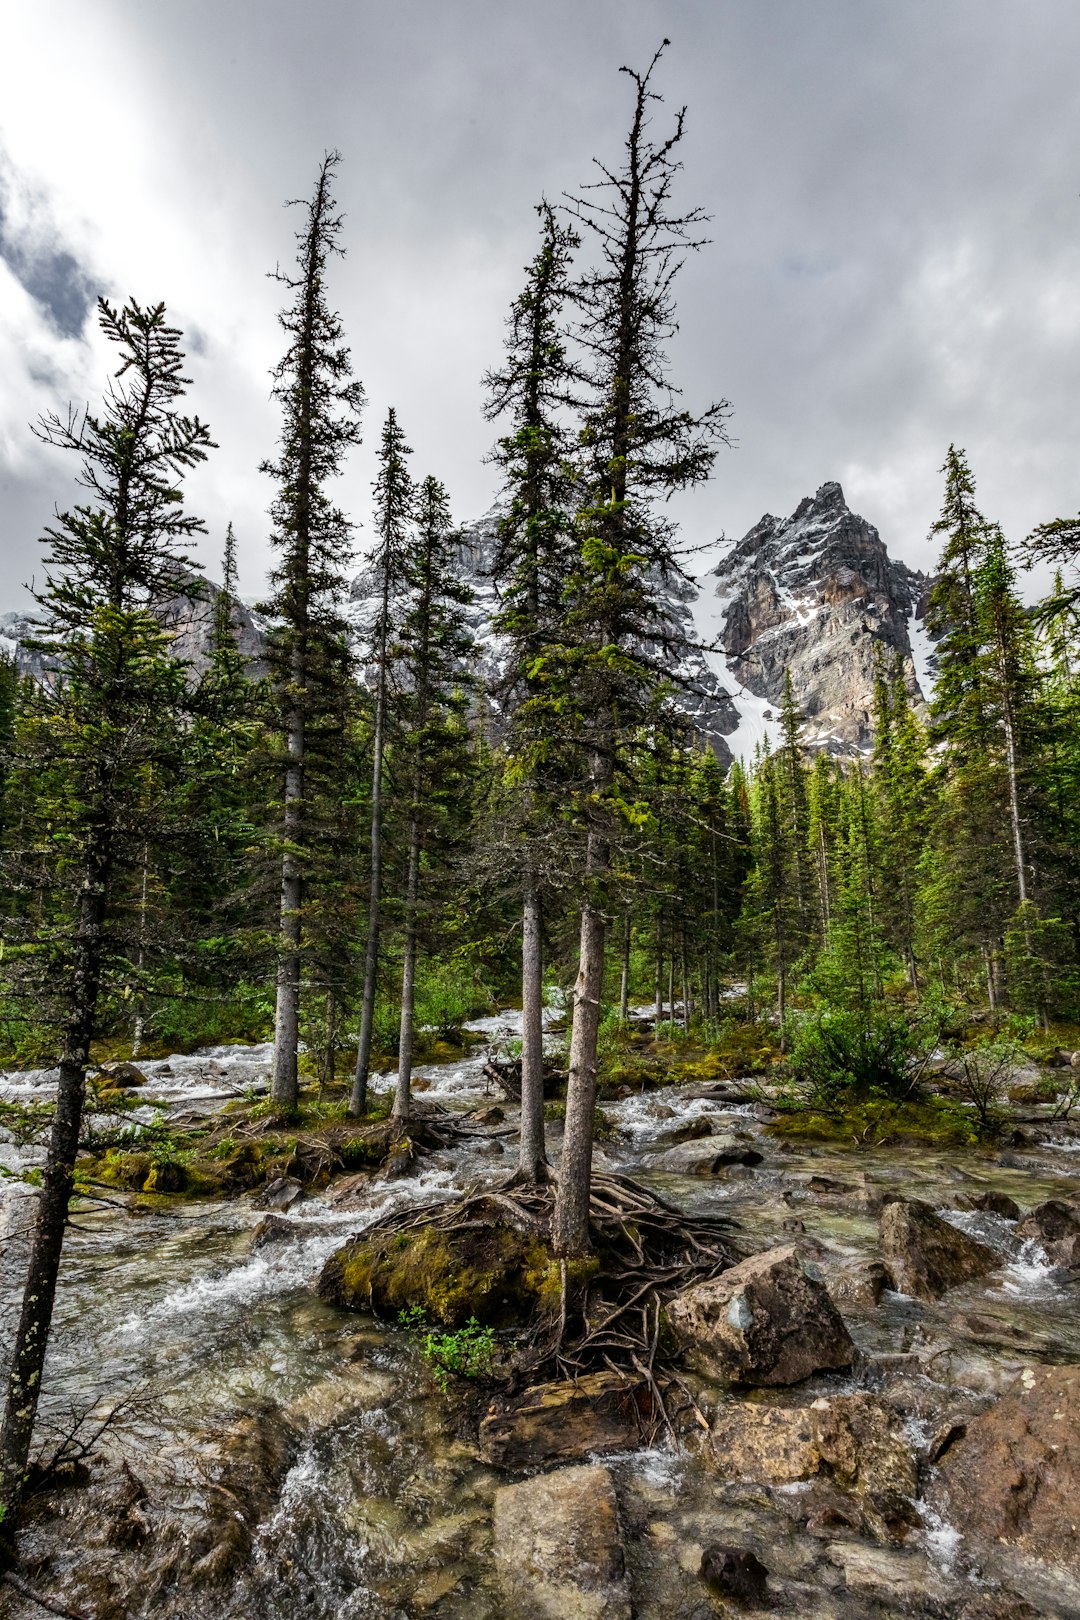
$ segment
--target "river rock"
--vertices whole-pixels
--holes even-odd
[[[999,1256],[986,1245],[962,1232],[938,1216],[931,1206],[917,1199],[898,1199],[884,1206],[880,1223],[880,1235],[885,1258],[899,1291],[926,1300],[935,1300],[951,1288],[996,1269],[1001,1263]]]
[[[505,1469],[520,1470],[609,1450],[639,1445],[644,1421],[653,1406],[646,1385],[631,1382],[614,1372],[597,1372],[580,1378],[534,1386],[509,1407],[491,1406],[479,1426],[480,1450],[489,1461]]]
[[[566,1468],[496,1490],[493,1515],[496,1571],[502,1595],[504,1620],[631,1620],[631,1608],[615,1491],[609,1470],[600,1465]]]
[[[761,1607],[767,1605],[767,1570],[751,1550],[714,1544],[705,1548],[701,1559],[700,1575],[703,1582],[716,1596],[733,1598],[736,1602]]]
[[[882,1539],[901,1538],[917,1519],[913,1505],[918,1486],[916,1460],[903,1434],[900,1415],[892,1405],[877,1396],[858,1394],[820,1398],[807,1407],[768,1407],[749,1402],[726,1401],[719,1408],[711,1428],[707,1450],[712,1464],[720,1474],[778,1487],[816,1479],[854,1495],[858,1500],[849,1506],[841,1503],[843,1521],[861,1526]],[[811,1514],[819,1504],[809,1495],[802,1506]]]
[[[1061,1199],[1050,1199],[1032,1209],[1017,1227],[1017,1236],[1022,1239],[1035,1238],[1044,1244],[1056,1243],[1071,1237],[1080,1231],[1080,1208]]]
[[[99,1073],[107,1079],[111,1088],[118,1089],[131,1089],[145,1086],[147,1082],[145,1074],[131,1061],[115,1060],[100,1064]]]
[[[885,1291],[893,1286],[893,1280],[888,1268],[882,1261],[873,1260],[866,1262],[855,1262],[843,1268],[830,1282],[830,1294],[836,1303],[854,1305],[869,1309],[877,1308]]]
[[[707,1374],[754,1385],[779,1386],[796,1384],[817,1371],[849,1367],[855,1347],[815,1265],[801,1258],[795,1245],[788,1245],[748,1258],[712,1280],[695,1285],[674,1297],[666,1306],[668,1323],[686,1352],[688,1361]]]
[[[1074,1366],[1030,1366],[989,1411],[968,1421],[966,1434],[951,1444],[940,1465],[940,1478],[950,1520],[963,1533],[1014,1546],[1029,1555],[1080,1573],[1080,1428],[1075,1420],[1080,1402],[1080,1367]]]
[[[303,1188],[299,1180],[291,1177],[279,1177],[269,1182],[264,1191],[253,1200],[254,1206],[281,1213],[285,1212],[299,1199],[303,1196]]]
[[[714,1175],[733,1165],[754,1166],[762,1162],[762,1154],[751,1145],[733,1136],[723,1135],[681,1142],[652,1157],[651,1166],[671,1173],[687,1175]]]

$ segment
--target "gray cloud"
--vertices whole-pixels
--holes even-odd
[[[8,149],[49,197],[70,274],[166,301],[181,324],[198,330],[194,399],[223,447],[191,487],[212,528],[209,563],[230,516],[242,540],[245,588],[256,591],[267,562],[266,486],[255,470],[276,429],[266,375],[279,343],[267,270],[292,252],[284,198],[306,192],[324,148],[340,147],[349,257],[333,279],[369,399],[366,439],[340,491],[358,520],[365,518],[379,418],[393,402],[415,447],[417,468],[444,476],[461,516],[479,513],[494,493],[478,378],[498,355],[504,315],[532,249],[535,199],[579,186],[594,155],[617,156],[628,104],[619,64],[644,61],[665,32],[673,41],[660,81],[670,107],[689,103],[684,196],[712,213],[711,242],[684,273],[672,365],[690,403],[728,396],[738,448],[722,454],[712,486],[676,503],[688,542],[740,535],[766,510],[789,513],[802,495],[834,477],[900,556],[919,566],[932,560],[925,535],[940,503],[939,468],[949,441],[967,445],[985,508],[1019,538],[1043,518],[1080,507],[1076,404],[1080,385],[1080,100],[1075,84],[1080,15],[1072,0],[935,0],[869,6],[861,0],[551,0],[541,9],[506,0],[313,0],[307,5],[179,0],[168,8],[108,0],[109,40],[125,42],[111,64],[110,107],[131,162],[82,168],[72,144],[93,112],[96,80],[80,60],[94,48],[75,0],[60,0],[70,27],[40,31],[42,62],[66,77],[49,115],[71,125],[44,153],[39,115],[0,81]],[[8,465],[1,541],[14,574],[32,569],[45,469]],[[30,289],[73,328],[79,305]],[[63,392],[65,349],[48,362]],[[91,386],[81,370],[69,390]]]

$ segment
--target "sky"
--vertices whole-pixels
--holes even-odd
[[[186,335],[193,409],[209,421],[219,448],[188,482],[188,505],[208,523],[199,562],[215,576],[226,522],[236,525],[243,591],[258,594],[269,563],[269,480],[258,471],[279,430],[268,374],[282,347],[272,270],[295,250],[286,199],[310,194],[323,151],[337,147],[346,254],[329,281],[366,391],[365,439],[335,491],[367,545],[374,444],[391,404],[415,450],[413,470],[443,478],[459,520],[480,516],[498,492],[480,377],[500,356],[505,317],[535,246],[537,199],[557,199],[589,179],[593,158],[617,162],[630,108],[623,63],[644,67],[665,34],[657,128],[684,102],[688,108],[679,199],[711,214],[710,243],[689,260],[678,285],[680,331],[671,346],[672,375],[691,407],[729,399],[734,447],[721,451],[711,483],[676,503],[685,542],[705,548],[742,535],[766,512],[785,515],[826,480],[839,479],[851,506],[877,525],[894,556],[929,569],[948,443],[966,447],[984,511],[1019,542],[1036,523],[1080,507],[1080,5],[1064,0],[544,0],[154,0],[0,0],[0,610],[22,608],[42,562],[39,538],[54,509],[75,499],[72,458],[38,443],[29,426],[43,412],[100,400],[111,360],[95,326],[95,298],[162,300]]]

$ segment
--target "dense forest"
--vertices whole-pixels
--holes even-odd
[[[124,1106],[97,1074],[105,1060],[158,1058],[219,1042],[274,1041],[270,1097],[258,1105],[270,1124],[387,1121],[397,1141],[415,1129],[414,1066],[462,1045],[469,1019],[507,1004],[522,1008],[521,1041],[502,1055],[521,1092],[517,1187],[551,1188],[551,1251],[566,1264],[587,1257],[593,1136],[607,1127],[597,1090],[653,1084],[660,1069],[771,1077],[775,1107],[844,1139],[896,1122],[971,1139],[991,1129],[1006,1064],[1075,1044],[1080,1014],[1080,518],[1056,520],[1011,541],[980,508],[965,451],[948,447],[928,621],[937,665],[926,703],[883,652],[874,699],[874,749],[864,757],[809,750],[789,679],[780,742],[726,768],[689,721],[666,588],[686,562],[665,502],[708,481],[727,438],[728,402],[685,406],[667,372],[679,268],[707,239],[705,215],[677,199],[683,114],[657,133],[652,64],[631,78],[633,114],[621,157],[560,207],[540,203],[536,248],[484,385],[500,487],[495,588],[498,679],[481,682],[452,495],[413,447],[392,403],[367,401],[333,297],[348,271],[330,153],[297,217],[295,265],[281,280],[282,357],[272,377],[282,428],[264,463],[276,564],[260,613],[267,627],[267,668],[252,667],[236,641],[238,534],[227,532],[205,669],[178,660],[165,604],[206,591],[184,550],[205,528],[185,503],[184,476],[217,450],[209,424],[189,412],[184,340],[161,303],[99,301],[99,321],[118,362],[98,404],[41,420],[37,435],[77,464],[83,498],[45,529],[34,678],[0,664],[0,1063],[60,1068],[4,1431],[4,1494],[14,1504],[24,1475],[68,1210],[89,1118]],[[333,489],[362,430],[378,440],[378,472],[367,513],[341,511]],[[918,1097],[917,1080],[942,1050],[963,1058],[959,1097]],[[360,558],[360,516],[376,606],[358,631],[342,605]],[[565,1046],[544,1046],[544,1019],[566,1008]],[[1027,571],[1056,569],[1050,594],[1031,602]],[[549,1165],[544,1117],[564,1128],[559,1166]]]

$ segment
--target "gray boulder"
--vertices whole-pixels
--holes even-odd
[[[989,1247],[959,1230],[938,1216],[931,1206],[919,1200],[899,1199],[884,1206],[880,1222],[880,1234],[883,1252],[898,1291],[925,1300],[935,1300],[951,1288],[989,1273],[1001,1265],[1001,1258]]]
[[[681,1142],[652,1157],[651,1166],[671,1173],[689,1175],[707,1175],[722,1174],[724,1170],[734,1165],[755,1166],[762,1162],[763,1155],[749,1143],[731,1135],[713,1136]]]
[[[791,1244],[749,1258],[714,1279],[686,1289],[667,1304],[667,1320],[691,1363],[704,1373],[732,1381],[764,1386],[784,1386],[799,1383],[817,1371],[849,1367],[855,1349],[817,1268]]]
[[[610,1472],[601,1465],[566,1468],[499,1489],[495,1494],[493,1518],[496,1573],[504,1606],[499,1611],[504,1620],[631,1620],[631,1607],[615,1492]]]

